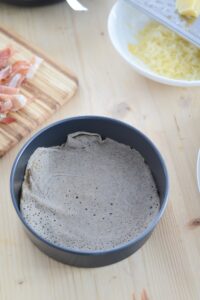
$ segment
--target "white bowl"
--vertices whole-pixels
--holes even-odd
[[[136,37],[138,33],[151,19],[147,15],[143,14],[132,6],[132,5],[124,0],[119,0],[113,7],[110,13],[108,21],[108,29],[111,41],[116,49],[119,53],[137,72],[146,77],[158,82],[169,85],[187,87],[196,86],[200,86],[200,80],[191,80],[193,81],[185,80],[177,80],[160,75],[154,72],[146,65],[140,60],[135,56],[129,52],[128,47],[128,43],[137,44],[137,39]]]
[[[197,180],[199,192],[200,192],[200,150],[199,150],[197,162]]]

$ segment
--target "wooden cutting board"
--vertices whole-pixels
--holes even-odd
[[[14,58],[19,59],[26,59],[30,60],[33,56],[37,55],[43,59],[43,61],[33,78],[24,83],[21,88],[21,93],[31,99],[24,108],[19,111],[8,115],[15,118],[16,122],[8,125],[0,124],[0,157],[1,157],[20,141],[24,137],[29,134],[39,125],[47,119],[73,96],[77,89],[78,83],[76,77],[68,70],[58,65],[41,51],[31,45],[20,37],[0,27],[0,50],[8,45],[12,45],[16,52]]]

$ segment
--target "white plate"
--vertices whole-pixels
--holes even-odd
[[[197,180],[199,192],[200,192],[200,150],[199,150],[197,162]]]
[[[139,73],[146,77],[158,82],[170,85],[187,87],[192,86],[200,86],[200,80],[195,80],[191,81],[185,80],[177,80],[160,75],[150,70],[147,65],[146,65],[135,56],[129,52],[128,47],[128,43],[137,43],[136,37],[138,33],[151,19],[137,10],[130,4],[124,0],[119,0],[113,7],[110,13],[108,21],[108,29],[111,41],[116,49],[123,58]]]

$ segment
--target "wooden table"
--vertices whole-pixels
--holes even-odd
[[[97,114],[111,116],[128,122],[141,130],[151,138],[163,153],[169,170],[171,186],[169,204],[164,217],[150,239],[141,250],[122,262],[107,267],[94,269],[82,269],[70,267],[57,262],[49,258],[39,251],[27,238],[12,206],[9,190],[9,177],[12,163],[17,153],[26,140],[24,140],[0,161],[0,300],[37,300],[84,300],[141,300],[145,290],[149,300],[200,300],[200,196],[197,191],[196,178],[196,165],[197,153],[200,146],[200,88],[189,89],[177,88],[164,86],[145,79],[134,72],[115,51],[110,43],[107,31],[107,18],[114,0],[89,0],[84,3],[89,7],[89,13],[73,13],[64,2],[49,7],[33,8],[19,8],[0,4],[0,16],[1,24],[16,31],[32,43],[42,48],[59,62],[71,68],[78,76],[80,83],[79,93],[64,108],[50,119],[48,123],[71,115]]]

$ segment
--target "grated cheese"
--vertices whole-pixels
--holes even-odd
[[[128,48],[131,53],[137,57],[142,61],[153,71],[163,76],[169,77],[175,79],[196,80],[200,80],[200,50],[196,47],[180,37],[175,33],[171,31],[163,26],[155,22],[150,22],[143,30],[139,32],[138,37],[138,44],[129,44]]]

